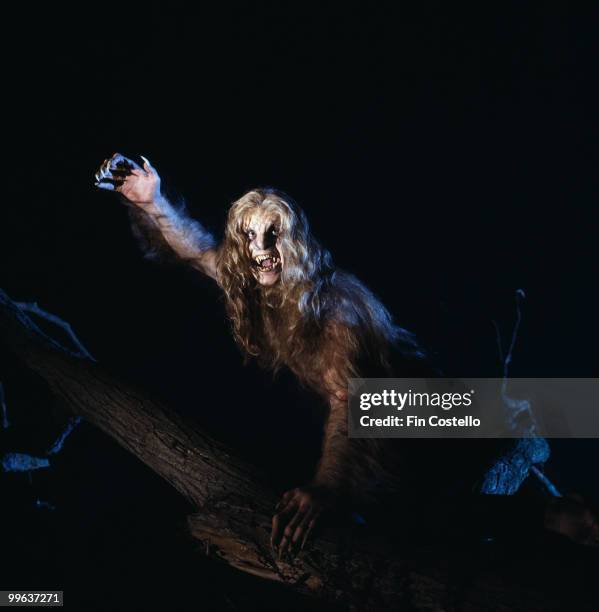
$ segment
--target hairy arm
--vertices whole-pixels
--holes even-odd
[[[324,431],[322,453],[314,478],[308,485],[286,492],[277,507],[272,524],[272,543],[281,556],[304,545],[312,530],[323,513],[345,504],[366,500],[371,496],[373,487],[386,478],[388,464],[386,440],[372,440],[350,439],[348,435],[348,418],[347,395],[348,379],[355,374],[353,366],[356,342],[350,329],[343,324],[331,322],[324,332],[323,353],[318,361],[326,365],[322,368],[317,385],[327,400],[329,409]]]
[[[329,401],[329,414],[325,425],[321,459],[320,459],[314,479],[314,483],[331,489],[347,492],[350,487],[350,477],[355,451],[352,452],[352,441],[348,438],[347,403],[343,399],[337,396],[330,396]]]
[[[392,477],[388,470],[391,466],[388,441],[377,439],[364,439],[350,438],[348,431],[348,386],[349,378],[359,375],[353,365],[355,357],[352,347],[356,345],[351,329],[342,324],[332,323],[327,331],[327,342],[328,348],[326,362],[328,366],[323,375],[323,388],[329,407],[328,415],[325,425],[321,458],[313,482],[317,485],[323,487],[348,500],[361,501],[370,499],[374,487],[388,481]]]
[[[133,232],[146,256],[150,258],[158,258],[162,256],[172,256],[211,277],[216,279],[216,240],[200,223],[190,218],[183,208],[176,209],[165,197],[161,196],[145,208],[131,207],[129,211]]]
[[[215,279],[216,275],[216,240],[200,223],[188,217],[183,207],[177,208],[171,204],[161,192],[159,175],[145,158],[143,168],[120,154],[116,154],[103,163],[96,176],[96,187],[119,193],[128,205],[134,234],[147,256],[153,258],[164,255],[173,257]]]

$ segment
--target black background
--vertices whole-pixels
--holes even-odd
[[[306,210],[316,236],[331,250],[338,265],[359,275],[383,300],[401,324],[415,331],[451,375],[492,376],[501,373],[493,320],[507,343],[515,320],[515,289],[526,291],[522,327],[510,373],[515,376],[597,376],[596,104],[596,15],[583,4],[509,2],[460,6],[450,3],[316,3],[239,2],[147,4],[35,9],[5,19],[12,32],[4,57],[4,196],[1,208],[1,285],[14,299],[34,300],[70,322],[93,354],[116,371],[140,381],[269,470],[277,486],[293,485],[308,477],[318,446],[315,403],[286,376],[275,382],[252,366],[244,368],[231,338],[215,286],[190,272],[147,264],[132,241],[124,208],[109,194],[93,191],[93,172],[115,150],[130,156],[145,154],[162,175],[165,188],[186,198],[191,212],[219,235],[229,203],[253,186],[273,185],[291,194]],[[196,558],[183,533],[184,506],[165,484],[99,433],[85,426],[72,437],[48,474],[4,476],[9,552],[15,556],[6,575],[19,582],[1,588],[58,584],[82,599],[95,588],[110,598],[148,582],[166,602],[168,586],[177,583],[182,603],[204,588],[205,602],[235,607],[248,593],[263,605],[272,592]],[[6,357],[4,381],[13,428],[3,434],[8,449],[43,446],[60,427],[48,414],[45,394]],[[556,442],[550,468],[560,487],[593,492],[598,445],[592,441]],[[38,493],[57,505],[54,513],[30,507]],[[114,579],[123,588],[104,591]]]

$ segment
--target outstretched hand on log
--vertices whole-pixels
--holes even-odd
[[[283,557],[288,553],[297,553],[303,548],[317,523],[322,516],[333,508],[334,502],[333,492],[321,486],[313,485],[293,489],[284,493],[276,507],[272,522],[271,544],[274,550],[278,552],[279,559]]]
[[[143,162],[143,168],[134,161],[116,152],[111,158],[105,159],[95,175],[95,186],[100,189],[117,192],[132,204],[141,208],[146,208],[157,202],[161,196],[159,175],[146,158],[142,156]]]

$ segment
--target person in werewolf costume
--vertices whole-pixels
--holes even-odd
[[[347,390],[350,377],[412,377],[435,375],[413,335],[395,324],[387,309],[356,277],[335,267],[330,254],[312,235],[305,214],[286,194],[272,188],[253,189],[231,204],[223,240],[219,243],[201,224],[170,203],[162,192],[159,174],[145,157],[141,165],[117,153],[103,163],[95,176],[97,188],[118,193],[129,207],[134,232],[148,255],[154,256],[166,251],[189,266],[215,280],[224,293],[225,305],[236,342],[248,357],[275,371],[285,366],[327,403],[321,458],[310,482],[283,493],[272,520],[272,543],[281,555],[302,547],[322,515],[333,510],[369,507],[390,493],[407,507],[426,490],[439,492],[447,487],[449,470],[469,489],[498,455],[492,441],[470,441],[466,452],[457,453],[456,440],[432,440],[353,439],[348,437]],[[596,522],[585,508],[552,504],[544,513],[546,526],[587,543],[596,542],[599,532]],[[455,461],[450,469],[445,463]]]

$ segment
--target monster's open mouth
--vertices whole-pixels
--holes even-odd
[[[269,254],[265,255],[259,255],[255,257],[253,262],[257,269],[263,272],[273,272],[277,271],[280,267],[280,259],[277,255],[273,254]]]

